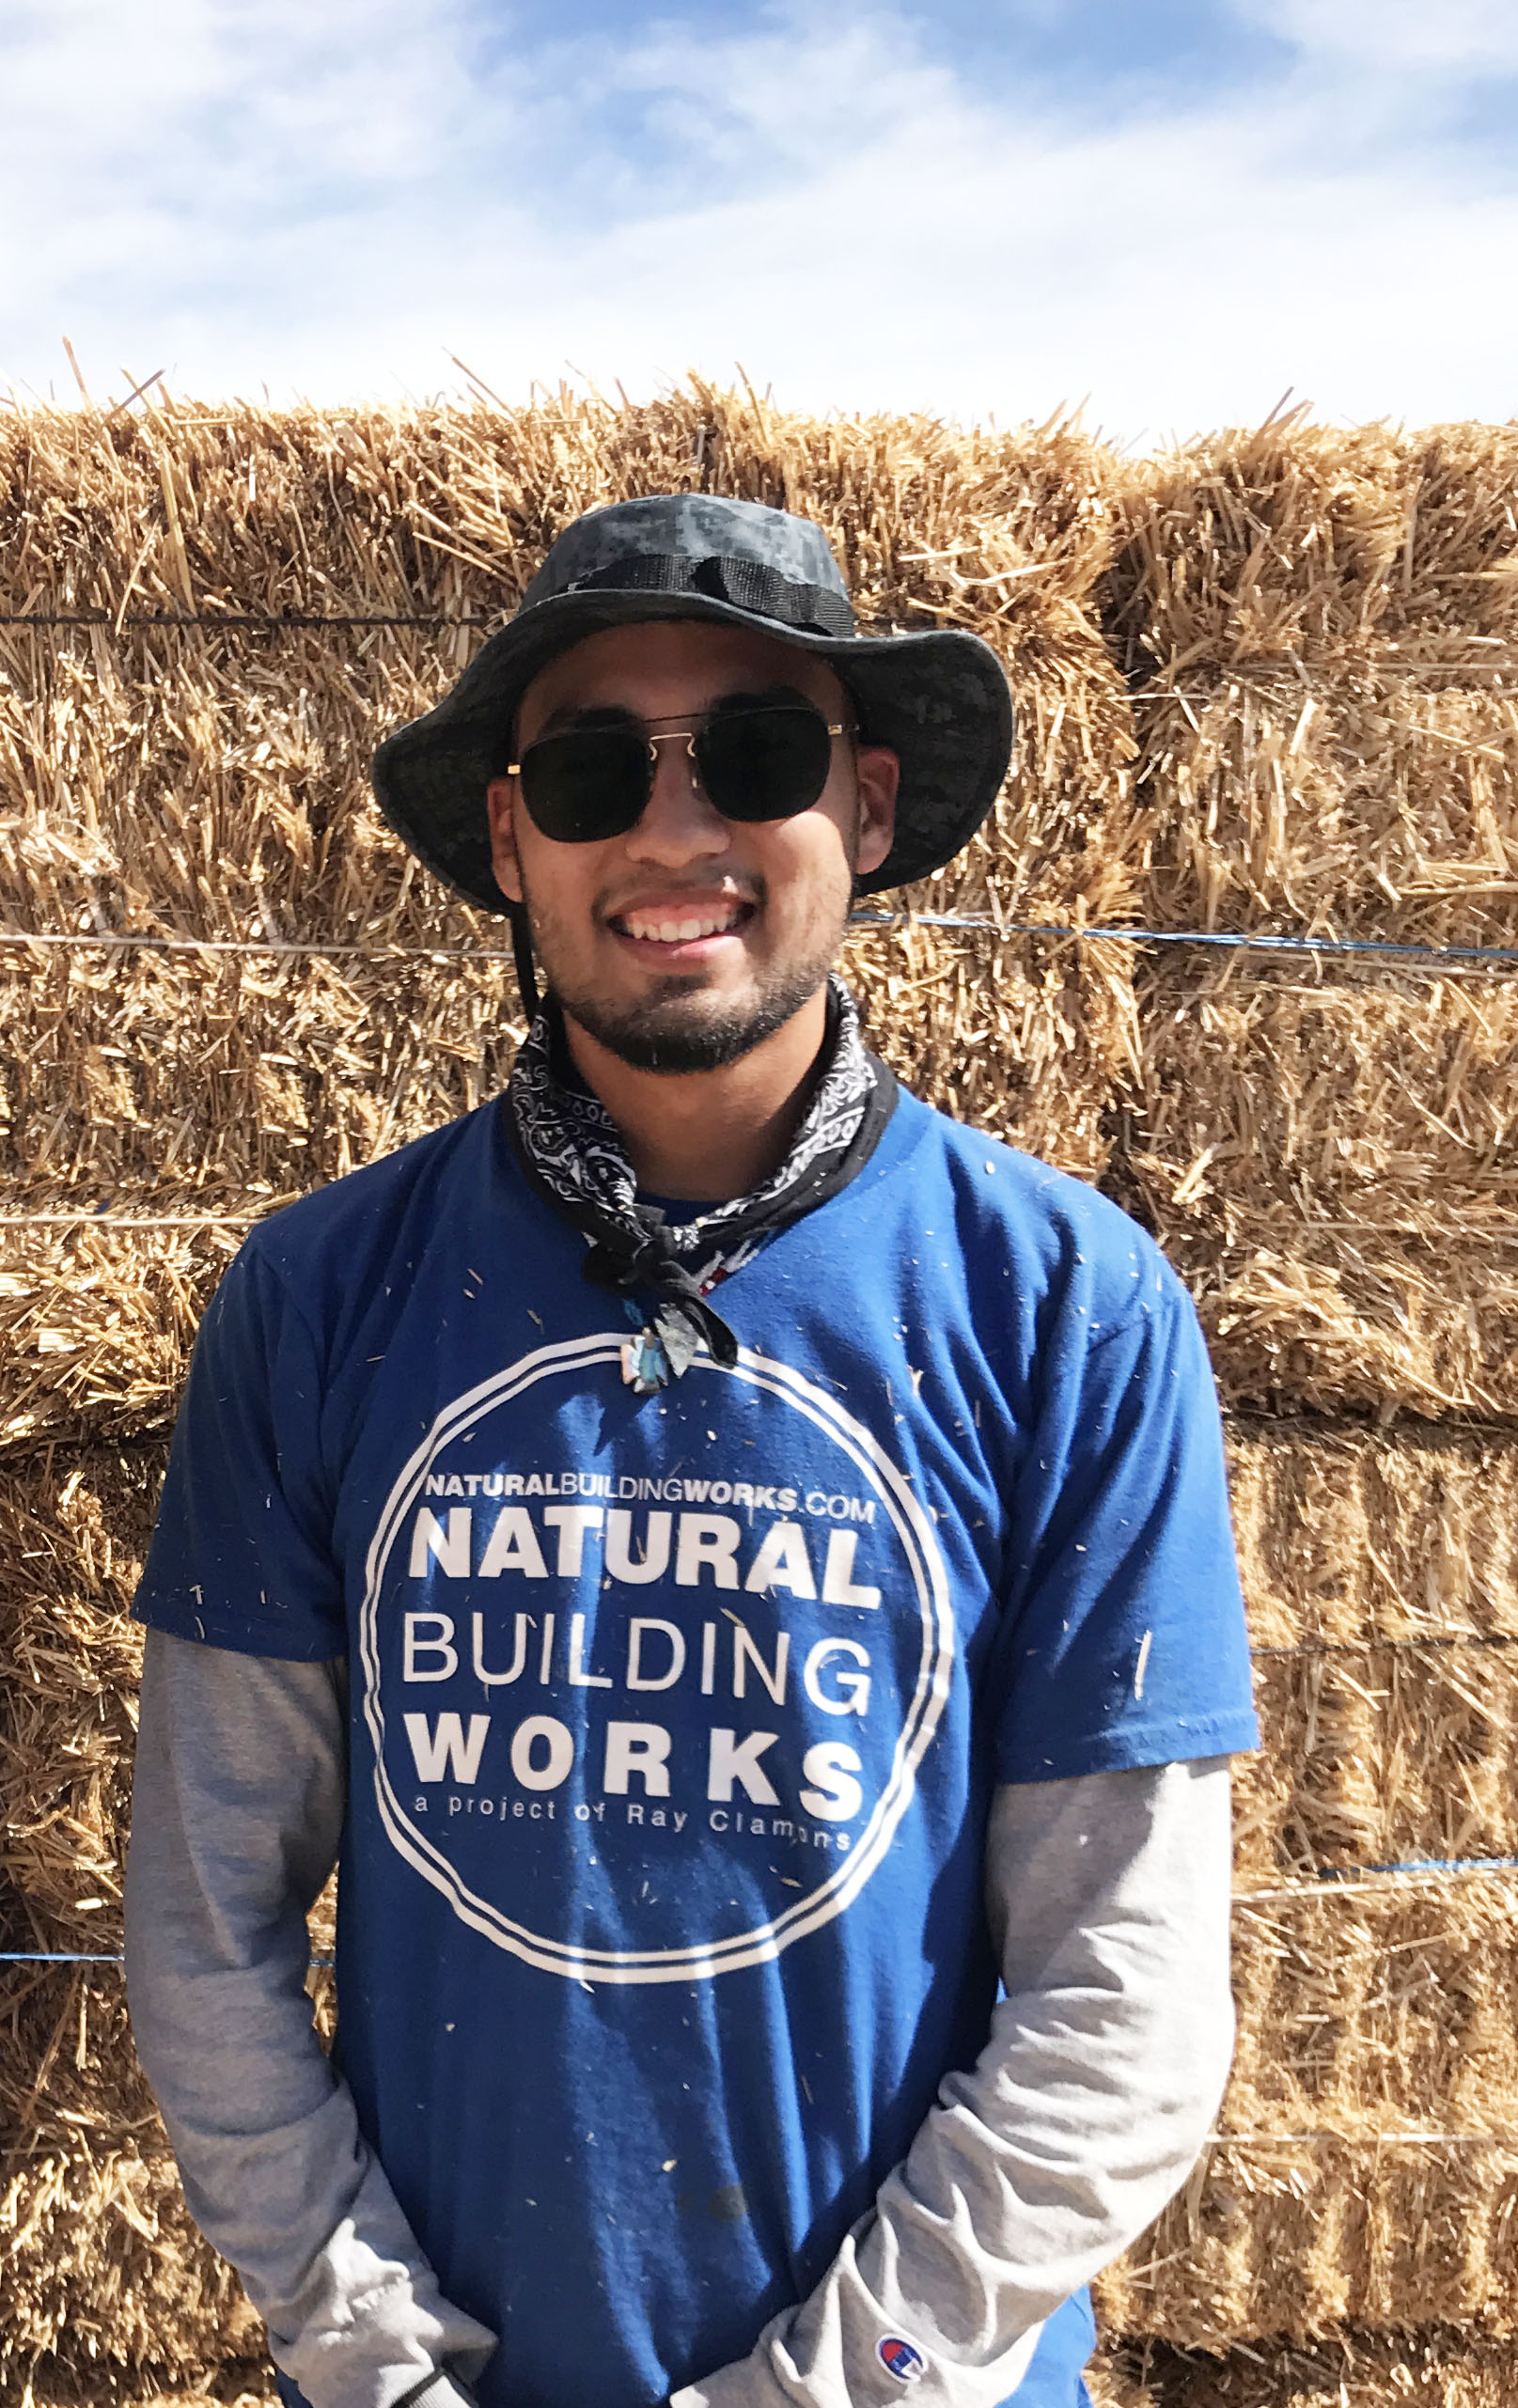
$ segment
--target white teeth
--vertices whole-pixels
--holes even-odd
[[[653,919],[637,914],[626,914],[623,923],[628,932],[636,939],[667,943],[692,942],[710,935],[727,931],[735,924],[738,915],[736,909],[730,909],[720,915]]]

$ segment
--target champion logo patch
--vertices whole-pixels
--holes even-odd
[[[877,2354],[884,2368],[896,2379],[905,2385],[920,2380],[926,2369],[926,2360],[915,2345],[900,2336],[886,2336],[878,2342]]]

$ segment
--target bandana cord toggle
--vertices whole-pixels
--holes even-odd
[[[637,1369],[629,1372],[624,1352],[624,1374],[640,1394],[649,1392],[646,1381],[662,1387],[670,1376],[680,1376],[703,1341],[717,1363],[730,1368],[738,1357],[738,1339],[722,1316],[707,1302],[700,1278],[672,1249],[662,1209],[639,1203],[632,1209],[635,1227],[604,1229],[592,1241],[583,1265],[583,1275],[589,1281],[630,1298],[636,1290],[652,1290],[662,1302],[635,1342],[641,1351]]]

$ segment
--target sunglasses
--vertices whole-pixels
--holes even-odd
[[[651,798],[661,743],[684,741],[694,777],[717,813],[732,821],[756,822],[791,818],[815,805],[828,781],[834,738],[857,732],[850,723],[827,723],[821,709],[803,701],[772,702],[736,698],[720,704],[696,728],[618,719],[616,725],[584,726],[543,738],[526,747],[507,774],[519,779],[525,806],[539,831],[558,842],[594,842],[625,834],[635,825]]]

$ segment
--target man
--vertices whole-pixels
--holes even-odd
[[[853,897],[931,871],[967,841],[996,794],[1011,742],[1006,680],[989,649],[958,630],[862,639],[819,531],[758,505],[690,495],[623,504],[577,522],[447,698],[377,756],[381,805],[425,861],[534,946],[548,991],[503,1099],[274,1217],[243,1247],[203,1324],[137,1612],[149,1623],[128,1909],[133,2013],[197,2217],[265,2312],[286,2397],[324,2408],[440,2407],[473,2381],[489,2408],[841,2408],[893,2400],[1046,2408],[1082,2398],[1089,2275],[1145,2228],[1195,2159],[1230,2054],[1228,1754],[1255,1736],[1213,1394],[1193,1311],[1150,1243],[1103,1198],[900,1094],[829,972]],[[308,2025],[304,1914],[339,1853],[339,2048],[329,2065]]]

